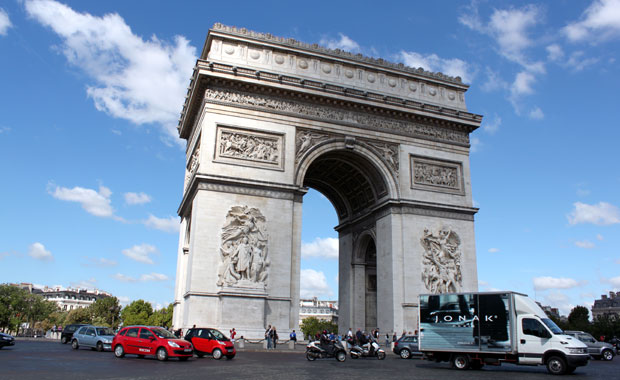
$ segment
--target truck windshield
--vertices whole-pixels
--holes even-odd
[[[542,318],[543,323],[550,329],[553,334],[562,334],[563,332],[563,330],[558,327],[551,319],[547,318]]]

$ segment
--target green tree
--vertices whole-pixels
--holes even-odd
[[[589,311],[586,307],[582,306],[575,306],[571,311],[568,317],[568,324],[570,329],[574,330],[585,331],[589,331],[590,326],[589,317]]]
[[[100,325],[117,328],[120,323],[120,315],[121,307],[117,297],[105,297],[97,300],[92,304],[89,307],[93,316],[93,323]]]
[[[86,308],[79,308],[71,310],[68,314],[66,318],[66,323],[69,324],[85,323],[89,324],[92,323],[93,317],[90,307]]]
[[[330,321],[319,320],[318,318],[314,317],[309,317],[304,319],[303,318],[300,328],[306,339],[312,339],[316,334],[321,332],[325,330],[336,333],[338,332],[338,325]]]
[[[157,310],[152,314],[149,320],[149,324],[155,326],[159,326],[167,328],[172,326],[173,305],[171,302],[168,307]]]
[[[6,284],[2,284],[0,287],[0,328],[9,331],[16,331],[20,323],[24,317],[24,312],[26,308],[26,301],[29,294],[26,290]]]
[[[122,309],[121,314],[122,321],[124,326],[133,325],[145,325],[149,324],[150,318],[153,313],[153,309],[150,303],[140,299],[133,302]]]

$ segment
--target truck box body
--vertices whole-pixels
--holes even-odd
[[[437,361],[451,361],[454,367],[459,369],[480,368],[486,364],[498,365],[504,362],[527,365],[546,365],[550,372],[556,374],[572,373],[577,367],[586,365],[589,358],[586,347],[582,342],[567,335],[550,320],[538,304],[526,295],[514,292],[503,292],[434,294],[419,295],[419,319],[420,323],[419,348],[426,358]]]

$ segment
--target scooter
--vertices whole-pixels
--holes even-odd
[[[344,362],[346,359],[346,353],[342,344],[338,341],[332,341],[331,346],[331,352],[329,352],[320,346],[320,341],[312,341],[307,345],[306,350],[306,357],[308,361],[313,361],[317,359],[324,358],[334,358],[340,362]]]
[[[374,340],[373,340],[361,346],[359,345],[353,344],[350,350],[350,354],[352,359],[357,359],[363,357],[376,357],[380,360],[385,359],[386,355],[385,350],[381,349],[378,343]]]

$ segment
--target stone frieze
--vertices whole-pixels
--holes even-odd
[[[450,229],[446,228],[442,228],[437,231],[433,232],[426,228],[420,241],[424,251],[422,261],[422,280],[425,287],[432,294],[444,293],[459,292],[462,285],[461,258],[462,254],[460,248],[461,241],[458,235]]]

